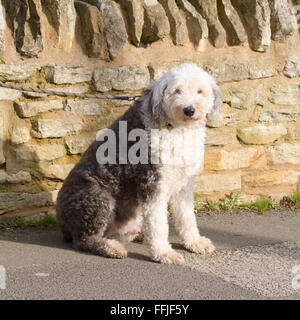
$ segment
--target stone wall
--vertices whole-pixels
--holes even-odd
[[[195,191],[200,198],[212,198],[240,190],[247,201],[255,200],[259,195],[270,195],[279,198],[292,192],[300,183],[300,43],[296,17],[299,0],[148,0],[88,0],[84,1],[64,0],[1,0],[0,12],[0,81],[32,87],[48,88],[80,93],[137,93],[173,66],[185,61],[193,61],[213,75],[220,85],[224,99],[224,106],[221,119],[207,130],[205,172],[196,178]],[[92,140],[99,129],[107,126],[130,106],[128,102],[66,98],[26,93],[0,88],[0,215],[8,215],[15,212],[27,214],[51,208],[64,179]]]

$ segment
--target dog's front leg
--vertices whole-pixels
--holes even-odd
[[[201,254],[214,252],[215,248],[209,239],[205,237],[200,236],[194,211],[193,184],[193,179],[190,179],[189,183],[177,193],[172,196],[170,202],[172,216],[174,220],[175,226],[177,232],[181,238],[185,247],[189,250]]]
[[[166,264],[175,264],[179,265],[184,263],[184,259],[182,255],[174,250],[172,248],[168,240],[169,229],[168,222],[168,209],[167,211],[168,203],[167,198],[163,196],[160,196],[156,198],[151,200],[143,205],[144,223],[144,227],[143,231],[145,234],[145,238],[146,242],[150,245],[150,249],[154,260]]]

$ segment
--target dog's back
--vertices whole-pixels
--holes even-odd
[[[98,162],[96,157],[97,151],[105,141],[94,141],[86,151],[81,159],[75,166],[65,181],[58,195],[57,204],[57,217],[63,233],[65,240],[73,241],[73,243],[88,236],[101,233],[104,236],[109,230],[110,226],[114,223],[119,224],[125,224],[129,221],[136,218],[139,198],[144,200],[154,194],[157,187],[158,174],[158,170],[157,166],[150,163],[150,161],[146,164],[132,164],[129,162],[126,164],[119,164],[119,141],[120,137],[119,124],[122,121],[126,121],[128,131],[132,128],[145,130],[140,110],[140,103],[136,102],[131,108],[112,125],[109,129],[114,132],[116,139],[116,164],[102,164]],[[134,142],[128,141],[128,151]]]

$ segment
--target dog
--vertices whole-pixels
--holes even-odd
[[[149,247],[153,260],[166,264],[184,264],[184,257],[172,248],[168,240],[168,211],[170,207],[176,230],[187,250],[201,254],[213,252],[215,248],[208,238],[200,236],[194,213],[193,177],[203,169],[206,125],[218,119],[222,105],[222,99],[219,87],[211,76],[195,64],[185,63],[172,69],[147,88],[134,103],[109,129],[115,136],[116,144],[111,153],[111,162],[99,161],[99,150],[107,143],[101,137],[92,143],[64,182],[57,199],[57,216],[65,241],[71,241],[76,249],[113,258],[126,258],[127,252],[119,237],[126,237],[132,240],[142,232],[145,240]],[[131,163],[124,161],[124,149],[121,157],[122,140],[126,134],[130,134],[131,130],[137,130],[146,133],[147,145],[144,151],[148,151],[145,162]],[[152,131],[165,133],[172,137],[176,150],[183,155],[185,160],[178,163],[163,163],[159,161],[151,161],[150,156],[158,152],[163,156],[168,143],[155,144],[150,136]],[[183,129],[188,130],[196,140],[191,151],[185,151],[182,136]],[[129,155],[128,149],[135,144],[128,139],[125,158]],[[159,142],[165,135],[159,135]]]

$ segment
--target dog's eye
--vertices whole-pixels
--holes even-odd
[[[174,93],[175,94],[181,94],[182,92],[180,89],[176,89]]]
[[[200,94],[202,94],[203,93],[202,89],[198,89],[197,93]]]

